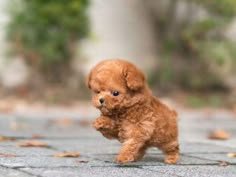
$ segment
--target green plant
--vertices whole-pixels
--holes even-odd
[[[236,0],[183,0],[186,4],[200,7],[207,12],[203,17],[194,19],[190,17],[195,16],[196,10],[190,10],[187,12],[189,17],[184,20],[186,21],[177,22],[175,13],[178,3],[182,0],[175,0],[173,1],[169,1],[169,16],[166,16],[164,21],[162,16],[159,20],[159,30],[161,33],[160,37],[161,41],[161,59],[158,70],[154,70],[154,75],[158,77],[158,85],[163,81],[163,74],[165,77],[169,73],[170,66],[172,70],[171,73],[172,78],[164,80],[167,84],[163,84],[167,86],[170,82],[175,85],[180,85],[189,89],[201,89],[205,90],[209,88],[225,88],[225,81],[226,73],[231,73],[232,75],[236,67],[236,42],[230,41],[225,35],[225,30],[236,14]],[[169,68],[166,69],[166,64]]]
[[[88,35],[89,28],[88,17],[86,12],[89,4],[88,0],[70,0],[66,1],[62,0],[46,0],[48,1],[40,0],[11,0],[9,3],[9,9],[10,21],[7,30],[7,36],[11,46],[11,53],[23,56],[31,67],[39,69],[43,75],[46,70],[50,73],[57,71],[58,68],[67,68],[70,62],[75,55],[75,54],[79,41]],[[56,75],[59,77],[58,73],[62,71],[59,69]]]
[[[188,97],[187,96],[186,103],[187,105],[194,108],[202,108],[207,106],[216,107],[222,107],[225,103],[227,101],[223,100],[222,96],[216,95],[212,94],[214,95],[204,95],[206,96],[200,95],[202,96],[196,95],[192,95]]]
[[[234,0],[190,0],[196,3],[205,7],[206,8],[211,12],[223,17],[224,18],[232,18],[236,13],[236,1]]]

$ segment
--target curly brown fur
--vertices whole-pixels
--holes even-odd
[[[155,97],[151,93],[146,83],[144,74],[134,65],[124,60],[115,59],[113,60],[106,60],[96,65],[89,74],[87,82],[88,86],[94,93],[92,101],[95,107],[101,111],[101,116],[94,121],[94,127],[104,135],[107,139],[117,139],[123,144],[119,154],[116,159],[117,162],[122,163],[137,161],[143,157],[147,148],[152,147],[156,147],[162,150],[166,154],[165,163],[172,164],[176,163],[179,157],[178,133],[177,124],[177,113],[173,110],[169,109],[166,105],[162,103]]]

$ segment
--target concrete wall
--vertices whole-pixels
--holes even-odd
[[[150,67],[152,63],[157,57],[157,49],[156,36],[150,16],[150,14],[147,9],[143,0],[109,0],[109,4],[106,0],[93,0],[89,11],[91,22],[92,34],[92,38],[84,42],[83,53],[89,60],[85,66],[86,71],[93,65],[99,61],[110,58],[122,58],[127,59],[136,63],[141,67],[146,68]]]

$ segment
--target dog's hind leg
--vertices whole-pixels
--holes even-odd
[[[164,159],[165,163],[170,164],[176,164],[179,158],[179,146],[177,142],[175,141],[164,145],[160,147],[159,148],[166,154],[165,161]]]

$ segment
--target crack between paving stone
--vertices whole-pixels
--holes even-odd
[[[19,170],[21,172],[25,173],[29,175],[31,175],[35,177],[44,177],[40,175],[36,175],[29,172],[25,171],[20,168],[17,168],[17,170]]]
[[[38,167],[32,166],[29,166],[25,167],[17,167],[17,169],[29,168],[36,169],[55,169],[66,168],[70,168],[77,169],[80,167],[78,166],[62,166],[50,167],[44,166]],[[101,167],[101,168],[104,167],[115,167],[113,166],[88,166],[92,168]]]
[[[19,171],[19,172],[27,174],[33,177],[42,177],[44,176],[38,175],[36,175],[29,172],[24,171],[17,167],[10,167],[2,165],[0,165],[0,167],[7,169],[16,170],[14,171]],[[26,167],[20,167],[23,168],[28,168]]]
[[[224,161],[218,161],[220,162],[217,164],[178,164],[175,166],[219,166],[219,163],[222,162]],[[229,164],[230,165],[234,165],[232,166],[236,165],[236,163],[231,163],[225,162]],[[150,165],[149,165],[147,166],[152,166]]]
[[[220,164],[174,164],[176,165],[172,165],[175,166],[217,166]],[[165,167],[169,166],[164,164],[162,165],[151,164],[147,164],[145,165],[135,165],[133,166],[136,167],[142,167],[153,166]],[[234,165],[232,166],[236,165],[236,163],[229,163],[229,165]],[[93,167],[101,167],[103,166],[96,165],[94,166],[90,166]],[[109,165],[111,166],[107,166],[110,167],[114,167],[114,165]],[[128,165],[131,167],[134,165],[132,165]]]
[[[98,165],[84,165],[84,167],[97,168],[111,167],[120,168],[132,168],[143,169],[147,169],[142,167],[155,167],[153,166],[158,167],[156,166],[161,167],[168,167],[168,165],[100,165],[102,166]],[[52,167],[42,166],[38,167],[32,166],[24,166],[9,168],[12,169],[21,169],[25,168],[40,169],[53,169],[68,168],[72,168],[76,169],[80,167],[79,165],[77,166],[60,166]],[[174,166],[218,166],[218,164],[178,164],[176,165],[171,165]],[[236,165],[236,164],[229,164],[228,166],[232,165]]]
[[[223,161],[221,161],[213,160],[201,158],[200,157],[190,156],[185,155],[181,154],[186,157],[191,157],[196,158],[202,160],[208,160],[216,163],[200,164],[176,164],[176,166],[193,166],[191,165],[199,166],[212,165],[216,166],[221,162]],[[101,161],[106,163],[110,163],[112,166],[112,164],[114,165],[118,165],[114,162],[110,161],[104,161],[98,158],[95,158],[88,156],[87,157],[92,159],[95,160]],[[139,167],[146,166],[168,166],[164,164],[162,165],[163,164],[158,165],[154,164],[156,165],[139,165],[133,164],[135,165],[130,164],[130,166],[135,166]],[[226,162],[230,165],[235,165],[236,163],[232,163]],[[86,157],[85,155],[84,157]]]
[[[220,162],[221,162],[223,161],[210,160],[208,161],[212,161],[216,163],[212,163],[204,164],[206,163],[200,164],[177,164],[174,166],[194,166],[192,165],[197,166],[205,166],[205,165],[209,166],[211,165],[218,166]],[[93,158],[89,156],[87,156],[89,158],[91,158],[91,159],[100,161],[111,164],[110,168],[111,167],[118,166],[120,165],[116,163],[111,161],[104,161],[100,159],[96,158]],[[134,165],[131,164],[129,165],[125,165],[127,166],[131,166],[129,167],[135,166],[133,167],[137,166],[135,167],[150,166],[167,166],[169,165],[161,164],[158,165],[156,164],[150,165],[152,164],[147,165],[143,164],[145,165],[132,164]],[[232,163],[226,162],[230,165],[236,165],[236,163]],[[203,160],[207,160],[209,159],[199,158],[198,159]],[[99,166],[93,166],[96,167],[101,167]],[[196,158],[198,157],[193,157]],[[85,157],[87,157],[85,156],[83,156]]]
[[[183,154],[182,155],[182,156],[195,158],[198,159],[202,160],[206,160],[210,161],[217,162],[218,165],[221,161],[222,162],[221,160],[214,160],[206,158],[194,156]],[[223,161],[226,162],[230,164],[231,163],[227,161]],[[234,164],[234,163],[233,162],[233,164]]]
[[[235,147],[220,145],[222,144],[214,144],[212,140],[211,144],[210,142],[202,142],[196,141],[198,142],[184,142],[180,143],[180,147],[182,143],[183,144],[192,144],[205,145],[214,146],[215,147],[216,146],[222,148],[234,149]]]
[[[186,152],[184,153],[183,154],[183,155],[192,154],[226,154],[230,152],[188,152],[190,153]]]

